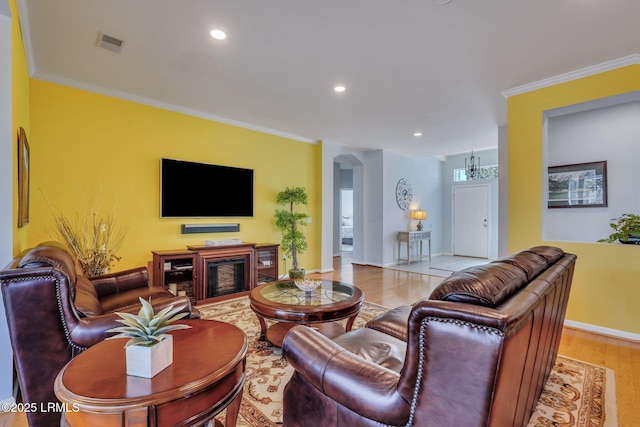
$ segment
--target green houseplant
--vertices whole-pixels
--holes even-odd
[[[282,238],[281,243],[283,252],[292,259],[292,267],[289,271],[289,278],[294,279],[304,277],[305,271],[299,267],[298,258],[298,254],[303,253],[307,246],[305,235],[298,227],[306,225],[307,214],[302,212],[297,212],[296,207],[300,205],[307,205],[308,201],[308,196],[304,187],[288,187],[277,194],[276,201],[278,205],[284,206],[284,208],[280,208],[275,211],[275,219],[276,225],[282,234]]]
[[[125,345],[127,374],[140,377],[151,378],[171,364],[173,360],[172,336],[167,333],[171,331],[191,328],[184,324],[171,324],[186,316],[188,313],[179,313],[180,309],[169,306],[155,314],[151,303],[139,297],[142,307],[137,315],[123,312],[115,312],[122,319],[116,320],[126,326],[112,328],[106,332],[118,332],[118,334],[107,339],[124,338],[130,338]]]
[[[619,240],[621,243],[634,244],[640,244],[640,215],[626,213],[617,218],[612,219],[611,221],[616,221],[610,223],[610,227],[616,231],[606,238],[598,240],[598,242],[603,242],[612,243]]]

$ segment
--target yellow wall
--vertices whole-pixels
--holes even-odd
[[[12,158],[17,159],[17,141],[18,129],[21,127],[25,129],[28,140],[30,136],[29,105],[29,79],[27,63],[21,34],[17,8],[15,0],[9,1],[12,18],[12,123],[14,140]],[[17,179],[17,169],[14,168],[12,188],[14,189],[13,194],[12,219],[13,227],[13,251],[15,256],[28,247],[28,238],[31,227],[27,225],[21,228],[17,228],[18,206]]]
[[[305,230],[309,246],[300,259],[301,266],[309,270],[320,268],[320,230],[321,194],[319,176],[320,146],[292,140],[50,83],[32,79],[30,86],[32,173],[32,198],[30,246],[50,239],[51,213],[45,201],[69,214],[80,211],[81,194],[87,198],[99,192],[102,212],[115,205],[118,221],[127,225],[129,229],[116,271],[145,264],[151,260],[151,250],[182,249],[187,245],[202,245],[205,239],[238,238],[248,242],[280,242],[280,235],[273,222],[276,193],[288,186],[305,186],[311,200],[305,210],[314,220]],[[255,189],[254,218],[163,219],[159,217],[159,185],[160,161],[162,157],[254,169]],[[240,233],[180,234],[180,223],[231,223],[240,222]],[[203,197],[216,197],[216,187],[227,183],[193,184],[201,186]]]
[[[640,295],[640,247],[631,245],[542,241],[542,213],[543,205],[542,184],[543,160],[542,155],[543,133],[543,112],[547,110],[640,90],[640,65],[634,65],[511,97],[508,100],[508,138],[509,170],[508,183],[509,253],[540,244],[555,245],[578,255],[577,264],[566,318],[575,321],[640,334],[640,311],[637,307]]]

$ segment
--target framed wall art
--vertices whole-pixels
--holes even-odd
[[[548,167],[548,208],[570,208],[603,207],[607,206],[607,161],[594,162]]]
[[[29,223],[30,174],[30,150],[25,130],[21,127],[18,132],[18,163],[17,167],[18,177],[18,228],[21,228]]]

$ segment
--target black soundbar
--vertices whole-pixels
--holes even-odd
[[[184,234],[207,233],[230,232],[238,232],[240,229],[238,222],[234,224],[181,224],[181,233]]]

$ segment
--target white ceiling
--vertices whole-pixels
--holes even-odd
[[[406,155],[425,156],[448,155],[497,146],[497,128],[506,124],[506,100],[500,91],[640,52],[640,0],[454,0],[442,6],[430,0],[18,0],[30,71],[35,77],[235,123],[244,123],[308,141],[323,140],[360,149],[389,149]],[[98,32],[125,40],[124,50],[119,54],[97,47]],[[225,41],[213,40],[208,32],[217,27],[229,34]],[[332,89],[340,83],[348,89],[339,95]]]

